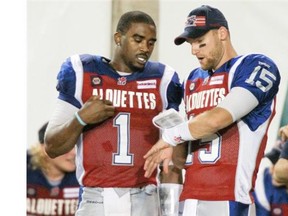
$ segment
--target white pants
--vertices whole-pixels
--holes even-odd
[[[159,201],[157,189],[156,185],[148,185],[141,188],[95,188],[81,187],[80,192],[80,197],[79,204],[78,208],[76,212],[76,216],[159,216]]]
[[[246,205],[246,210],[244,204],[240,204],[241,206],[235,207],[238,209],[234,211],[235,212],[230,211],[229,201],[206,201],[191,199],[187,199],[187,200],[180,202],[180,206],[182,214],[180,212],[179,216],[212,216],[210,215],[217,216],[254,216],[256,215],[255,210],[255,205]],[[247,210],[248,207],[248,212]]]

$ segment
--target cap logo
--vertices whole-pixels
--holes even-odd
[[[185,22],[185,26],[188,27],[193,26],[195,27],[206,26],[206,18],[207,17],[203,16],[191,15],[193,16],[187,17],[187,21]]]

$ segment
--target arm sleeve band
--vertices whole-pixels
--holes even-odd
[[[217,106],[226,109],[231,115],[233,119],[233,122],[239,119],[247,114],[256,107],[259,103],[257,99],[251,92],[244,88],[240,87],[233,87],[230,92]]]
[[[64,123],[73,118],[74,118],[74,113],[78,111],[79,109],[76,107],[62,100],[58,99],[57,98],[56,104],[55,111],[53,112],[51,117],[49,121],[48,127],[51,128],[64,124]]]

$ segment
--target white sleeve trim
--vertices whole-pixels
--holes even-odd
[[[82,62],[79,55],[75,55],[71,56],[71,63],[73,68],[75,72],[76,80],[76,86],[75,97],[83,106],[83,102],[81,97],[82,95],[83,76],[83,67]]]
[[[231,90],[223,100],[219,103],[217,107],[220,107],[225,109],[232,115],[233,121],[233,122],[239,119],[247,114],[256,107],[259,103],[256,97],[248,90],[244,88],[240,87],[235,87],[231,89]]]
[[[78,111],[79,109],[71,104],[59,99],[57,99],[55,109],[49,121],[49,123],[48,127],[51,128],[61,125],[65,123],[73,118],[74,118],[74,113]]]
[[[160,86],[160,92],[163,105],[163,110],[167,109],[168,106],[167,91],[169,85],[172,80],[173,76],[175,72],[175,70],[171,67],[169,65],[165,65],[164,74],[161,81]]]

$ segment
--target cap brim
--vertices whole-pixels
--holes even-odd
[[[188,38],[196,38],[202,36],[207,33],[210,29],[206,30],[208,29],[201,29],[197,28],[197,29],[193,27],[194,28],[186,28],[184,32],[180,35],[174,39],[175,46],[176,45],[180,45],[186,41],[187,41]]]
[[[187,39],[187,37],[184,37],[181,35],[176,38],[174,40],[175,45],[180,45],[186,41]]]

